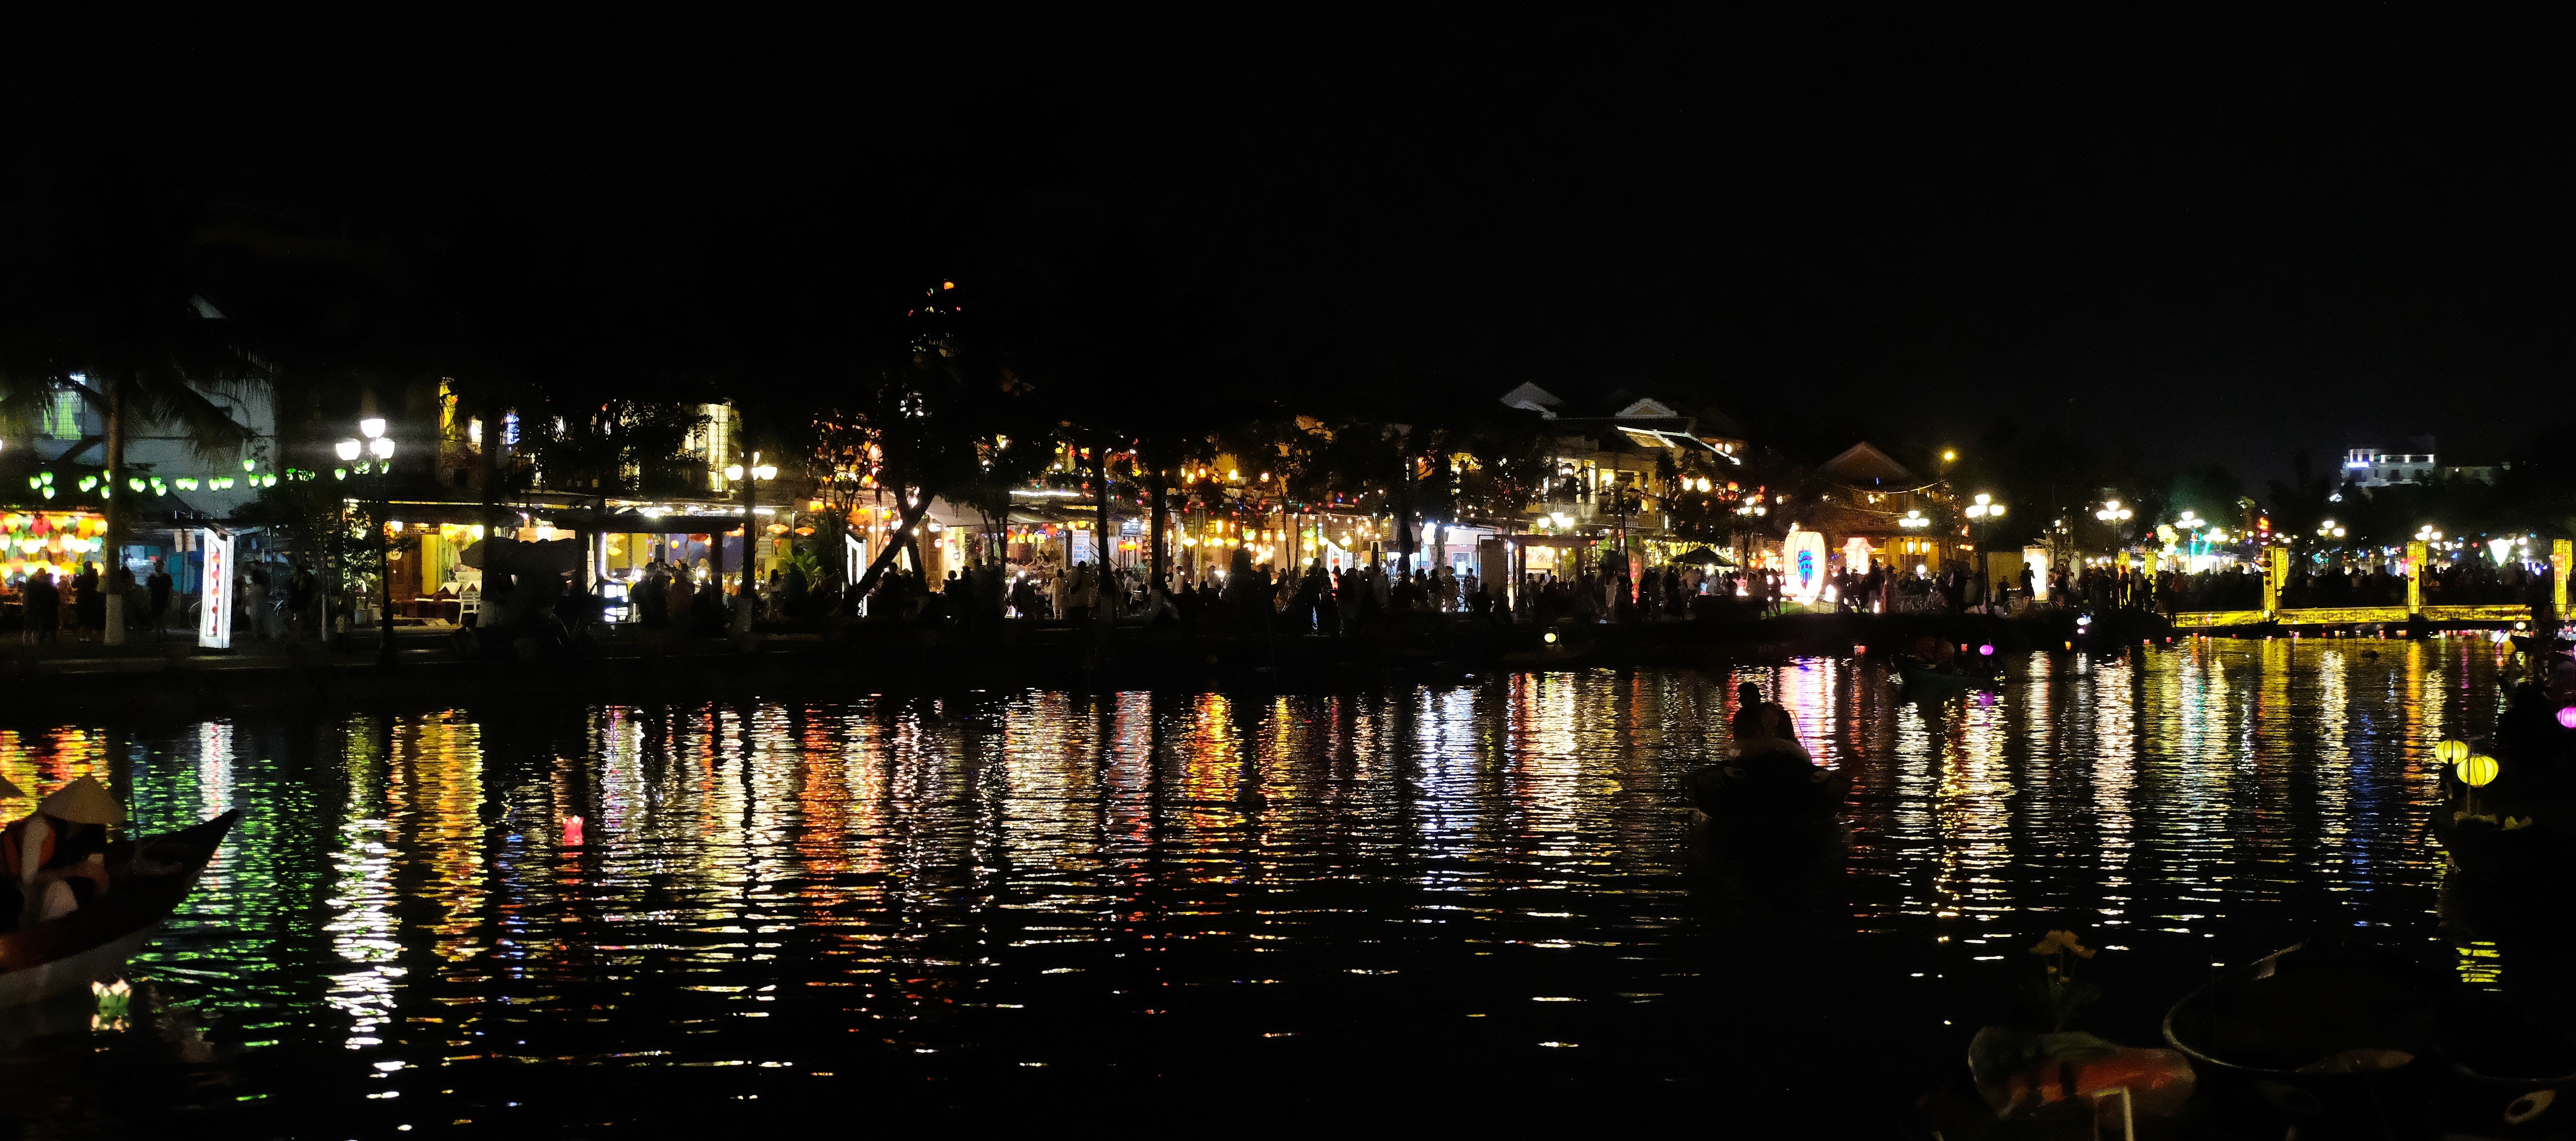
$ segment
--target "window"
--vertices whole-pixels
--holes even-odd
[[[704,457],[710,470],[709,482],[715,490],[723,490],[726,484],[720,472],[732,459],[731,408],[724,404],[705,404],[700,407],[707,418],[704,428],[692,439],[690,450]]]
[[[51,403],[42,410],[42,431],[48,437],[59,440],[76,440],[82,438],[81,421],[83,402],[80,393],[71,389],[58,389],[53,393]]]

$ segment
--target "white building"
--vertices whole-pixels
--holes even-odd
[[[2385,487],[2398,484],[2431,482],[2437,469],[2435,454],[2429,451],[2422,453],[2390,453],[2368,448],[2357,448],[2347,451],[2340,482],[2366,489]]]
[[[2433,437],[2420,435],[2409,440],[2428,449],[2420,453],[2389,453],[2367,448],[2356,448],[2348,451],[2343,464],[2342,483],[2368,489],[2395,485],[2428,483],[2438,479],[2473,479],[2492,484],[2510,464],[2472,465],[2441,465],[2432,449]]]

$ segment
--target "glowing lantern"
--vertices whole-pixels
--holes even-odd
[[[2437,745],[2436,754],[2437,762],[2446,766],[2456,764],[2467,759],[2471,755],[2466,741],[2454,740],[2443,740]]]
[[[2556,719],[2563,728],[2576,729],[2576,706],[2569,706],[2560,708],[2556,713]]]
[[[1784,567],[1789,576],[1784,591],[1803,604],[1812,604],[1824,588],[1827,577],[1827,554],[1822,533],[1793,528],[1783,541],[1782,556]]]
[[[2472,788],[2483,788],[2499,776],[2499,764],[2495,758],[2485,755],[2474,755],[2457,764],[2456,774],[2462,782]]]

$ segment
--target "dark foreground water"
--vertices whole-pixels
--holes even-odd
[[[157,831],[239,806],[248,817],[170,932],[129,968],[142,993],[129,1027],[92,1029],[86,999],[0,1031],[0,1114],[36,1137],[197,1128],[219,1135],[347,1136],[732,1128],[850,1133],[919,1120],[1065,1130],[1372,1131],[1406,1121],[1804,1121],[1805,1135],[1904,1135],[1911,1101],[1959,1067],[1966,1039],[2049,927],[2076,927],[2102,954],[2081,969],[2109,992],[2094,1025],[2117,1038],[2152,1045],[2161,1010],[2210,968],[2277,949],[2317,923],[2363,927],[2469,978],[2564,1008],[2565,946],[2444,890],[2443,858],[2421,830],[2440,737],[2488,730],[2498,705],[2496,648],[2457,641],[2203,642],[2115,661],[2034,654],[2003,693],[1907,704],[1875,666],[1830,658],[1721,672],[1569,673],[1347,695],[969,693],[797,704],[594,707],[479,721],[472,714],[0,730],[0,773],[31,789],[101,772]],[[1676,779],[1723,747],[1733,682],[1774,689],[1821,757],[1857,778],[1849,847],[1809,857],[1743,857],[1694,836]]]

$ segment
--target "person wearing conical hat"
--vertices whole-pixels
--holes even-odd
[[[110,885],[104,859],[107,827],[125,822],[125,809],[96,777],[83,776],[46,795],[35,812],[0,831],[0,858],[5,858],[9,883],[19,892],[19,926],[46,921],[76,910],[82,900],[104,894]]]

